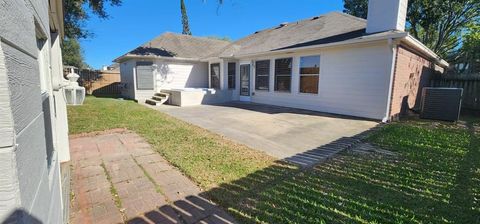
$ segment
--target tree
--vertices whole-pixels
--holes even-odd
[[[462,35],[461,34],[469,25],[480,19],[480,0],[410,0],[408,5],[407,18],[407,29],[415,38],[419,40],[443,58],[448,58],[455,54],[461,42]],[[368,10],[368,0],[344,0],[345,6],[344,12],[365,18]]]
[[[83,59],[82,50],[78,40],[92,37],[93,34],[89,31],[85,29],[85,23],[89,18],[89,12],[85,11],[89,9],[91,14],[98,16],[99,18],[106,19],[109,17],[105,10],[105,4],[109,3],[113,6],[117,6],[121,5],[121,0],[64,0],[65,22],[65,37],[62,46],[62,53],[64,64],[74,66],[79,68],[83,68],[88,65],[85,64]]]
[[[344,8],[343,12],[354,16],[366,19],[367,18],[368,4],[368,0],[344,0]]]
[[[85,9],[89,9],[91,14],[95,15],[102,19],[108,19],[109,16],[105,10],[105,6],[108,2],[112,6],[121,6],[121,0],[64,0],[65,14],[65,35],[67,38],[80,39],[84,39],[92,36],[91,32],[85,29],[85,22],[90,18],[89,13]]]
[[[480,23],[476,23],[469,26],[465,32],[462,37],[462,47],[458,50],[457,57],[452,60],[455,65],[454,69],[457,73],[464,74],[473,74],[480,73]]]
[[[74,66],[80,69],[84,67],[84,63],[83,56],[80,44],[78,40],[74,39],[66,38],[63,42],[62,52],[64,65],[65,64],[66,65]]]
[[[180,3],[181,3],[181,7],[182,21],[183,29],[182,34],[187,35],[192,35],[192,34],[190,30],[188,17],[186,7],[184,1],[185,0],[181,0]]]

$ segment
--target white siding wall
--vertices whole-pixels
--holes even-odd
[[[168,61],[163,61],[161,60],[156,62],[159,70],[156,79],[157,90],[166,89],[191,88],[208,88],[208,67],[207,69],[208,63],[198,62],[190,62]]]
[[[121,62],[120,67],[121,83],[126,87],[122,89],[122,97],[129,99],[135,99],[135,92],[136,88],[134,78],[134,72],[136,60],[129,60],[125,62]]]
[[[121,82],[125,84],[126,88],[125,87],[122,91],[122,96],[129,99],[133,99],[139,101],[143,101],[148,98],[152,97],[155,92],[155,88],[154,90],[139,90],[137,89],[136,78],[136,66],[137,60],[129,60],[125,62],[122,62],[120,68],[121,78]],[[152,83],[154,80],[152,75],[152,77]]]
[[[391,58],[393,54],[386,41],[381,43],[358,46],[351,46],[340,48],[334,48],[322,50],[268,57],[271,61],[270,78],[270,91],[254,91],[254,82],[255,68],[252,75],[253,89],[252,102],[298,108],[375,119],[384,119],[386,111],[390,76]],[[320,55],[321,59],[320,69],[319,94],[309,94],[299,93],[299,61],[301,56],[307,56],[310,55]],[[291,93],[274,92],[274,58],[293,57],[292,80]],[[244,60],[262,60],[267,58],[250,58]]]
[[[385,117],[388,101],[387,102],[391,69],[391,62],[393,54],[386,41],[380,41],[375,43],[353,45],[317,50],[304,51],[289,54],[251,58],[240,58],[244,62],[253,62],[257,60],[270,60],[270,91],[255,91],[255,68],[252,64],[251,80],[252,102],[298,108],[368,118],[381,120]],[[221,78],[221,90],[231,96],[231,100],[239,100],[240,79],[239,74],[240,61],[236,60],[237,65],[236,80],[236,88],[228,91],[228,83],[227,70],[228,60],[212,60],[207,63],[198,64],[160,61],[156,62],[162,74],[167,74],[166,78],[158,74],[156,90],[195,87],[210,87],[210,64],[220,63]],[[299,93],[299,68],[300,56],[321,55],[319,94],[309,94]],[[291,93],[274,91],[274,75],[275,59],[293,57],[292,80]],[[133,84],[128,86],[134,87],[135,61],[122,63],[122,83],[124,79],[132,80]],[[137,100],[147,98],[153,95],[152,90],[146,93],[137,91],[133,94]]]
[[[56,92],[52,88],[52,80],[62,74],[50,62],[58,60],[58,51],[50,49],[51,45],[48,10],[49,2],[45,0],[40,1],[26,0],[1,1],[0,8],[0,80],[0,178],[0,222],[4,222],[7,217],[6,223],[62,223],[62,205],[59,169],[58,153],[62,144],[54,139],[61,130],[55,124],[60,122],[67,123],[66,117],[54,113],[53,106],[50,107],[50,117],[43,111],[41,93],[42,91],[47,95],[51,105],[55,105],[53,98]],[[36,42],[36,31],[40,31],[46,39],[46,44],[41,61]],[[47,168],[46,151],[47,145],[53,145],[54,149],[51,168]],[[40,73],[42,68],[45,79],[41,88]],[[51,131],[52,139],[46,137],[47,131]],[[46,122],[51,119],[51,124]]]
[[[121,82],[126,85],[126,88],[122,90],[122,96],[129,99],[142,100],[152,97],[154,93],[163,89],[167,90],[170,89],[193,88],[208,88],[208,63],[204,62],[193,62],[157,60],[154,62],[157,66],[157,73],[155,79],[155,90],[137,90],[136,81],[136,66],[137,60],[129,60],[120,64]]]

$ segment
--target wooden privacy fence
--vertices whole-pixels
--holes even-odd
[[[480,110],[480,74],[473,75],[457,75],[437,76],[432,79],[432,86],[435,87],[464,88],[463,89],[462,107],[466,109],[473,110]]]
[[[79,84],[85,88],[87,94],[97,96],[103,96],[118,97],[121,95],[120,74],[118,71],[106,71],[92,70],[84,69],[79,72],[80,74]]]

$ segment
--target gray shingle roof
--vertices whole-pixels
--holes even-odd
[[[168,57],[187,58],[195,59],[203,58],[227,46],[232,43],[225,41],[201,37],[197,37],[167,32],[159,36],[126,54],[127,55],[156,56]]]
[[[288,23],[283,26],[280,25],[276,27],[260,31],[241,39],[222,49],[210,55],[212,57],[231,57],[233,54],[238,55],[252,54],[282,49],[305,43],[311,43],[315,41],[322,40],[326,42],[335,42],[345,40],[345,38],[350,38],[357,37],[364,34],[367,23],[366,20],[342,13],[337,12],[333,12],[327,14],[296,22]]]

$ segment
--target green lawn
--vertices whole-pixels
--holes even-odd
[[[467,125],[419,121],[410,121],[388,125],[369,137],[368,141],[399,154],[395,158],[377,155],[358,155],[343,153],[334,159],[311,170],[300,170],[273,160],[269,157],[240,145],[235,144],[216,135],[128,101],[92,98],[88,97],[85,106],[69,108],[70,128],[72,133],[88,132],[121,127],[127,128],[138,133],[147,139],[161,154],[205,189],[205,194],[227,209],[241,221],[247,223],[480,223],[480,133],[474,134],[474,129],[480,125],[480,118],[469,118]]]
[[[115,99],[87,97],[83,106],[68,107],[69,127],[70,134],[75,134],[121,128],[126,128],[137,133],[143,137],[162,155],[195,181],[204,189],[209,189],[214,186],[241,178],[257,170],[270,166],[274,163],[274,159],[242,145],[235,144],[217,135],[208,132],[200,128],[193,126],[164,114],[150,109],[131,101],[124,101]]]

